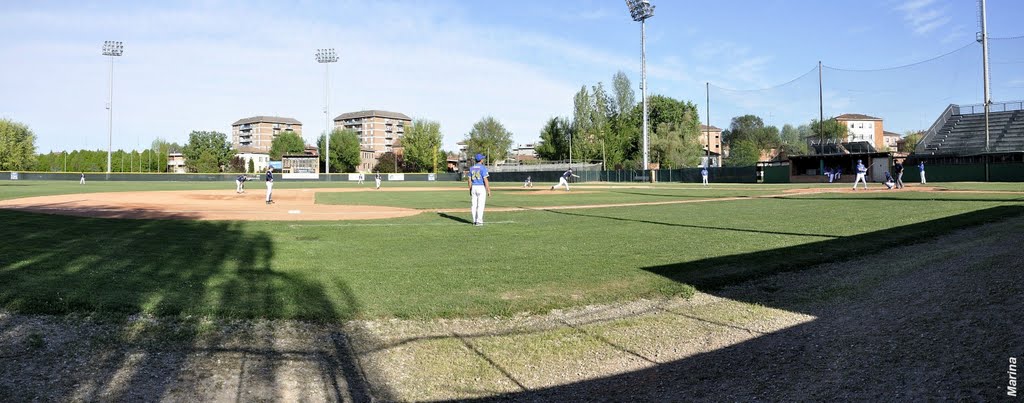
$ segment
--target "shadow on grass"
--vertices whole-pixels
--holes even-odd
[[[439,217],[443,218],[457,222],[467,224],[472,224],[472,222],[471,221],[461,217],[455,216],[445,213],[438,213]]]
[[[337,324],[356,315],[361,308],[346,283],[327,284],[273,266],[275,246],[272,236],[242,223],[171,220],[118,220],[57,216],[0,210],[0,229],[5,235],[5,251],[0,257],[0,308],[18,313],[93,316],[103,329],[83,340],[62,340],[51,334],[49,343],[61,343],[65,349],[80,351],[74,360],[43,353],[7,358],[0,347],[0,369],[17,369],[23,376],[17,379],[34,384],[34,388],[0,379],[0,395],[16,400],[34,400],[42,390],[51,401],[86,400],[157,400],[171,392],[179,393],[208,381],[195,375],[193,358],[208,354],[225,354],[239,361],[235,401],[254,398],[245,391],[274,391],[282,385],[277,376],[290,362],[299,361],[319,369],[317,376],[335,386],[325,395],[332,400],[369,401],[369,390],[343,333],[332,332],[332,349],[283,350],[277,341],[275,322],[239,322],[226,333],[210,332],[208,318],[217,321],[234,319],[291,318]],[[28,325],[30,317],[0,321],[0,335]],[[150,315],[163,318],[164,325],[154,325],[144,319]]]
[[[936,267],[920,268],[907,274],[889,273],[885,254],[865,264],[878,265],[867,271],[852,268],[847,276],[831,278],[831,271],[813,272],[775,288],[772,284],[744,283],[783,272],[804,270],[819,264],[878,252],[878,245],[912,244],[967,227],[1010,219],[1020,220],[1024,206],[1001,206],[891,229],[842,238],[840,247],[831,240],[767,251],[645,268],[652,273],[696,286],[724,298],[813,316],[810,321],[769,333],[750,331],[752,338],[729,346],[620,374],[555,386],[498,395],[476,401],[524,400],[529,401],[597,400],[606,401],[728,401],[774,400],[797,401],[843,400],[874,401],[921,399],[992,400],[997,396],[1005,396],[1007,357],[1020,356],[1024,330],[1019,324],[1019,312],[1024,311],[1024,261],[1015,250],[1000,246],[1003,241],[1014,247],[1024,243],[1024,234],[984,237],[984,230],[977,228],[972,236],[984,240],[998,254],[998,265],[984,252]],[[905,262],[915,256],[891,256]],[[848,282],[865,283],[859,289]],[[742,283],[749,285],[733,288],[725,287]],[[700,344],[699,340],[679,341]]]
[[[702,229],[721,231],[728,231],[777,235],[802,236],[835,239],[837,235],[829,235],[806,233],[795,233],[776,231],[771,231],[748,229],[717,227],[672,223],[668,223],[655,221],[616,217],[594,214],[588,214],[557,209],[541,209],[533,208],[532,210],[564,215],[593,218],[597,218],[618,221],[624,221],[676,227]]]
[[[998,199],[986,198],[971,198],[969,194],[964,194],[964,198],[934,197],[905,197],[883,196],[862,196],[838,195],[835,197],[803,197],[797,194],[784,196],[775,196],[770,198],[781,199],[812,200],[827,201],[869,200],[890,201],[925,202],[945,201],[950,202],[1024,202],[1024,197]]]

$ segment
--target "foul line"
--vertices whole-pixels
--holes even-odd
[[[290,228],[317,227],[379,227],[402,226],[464,226],[469,223],[340,223],[338,224],[291,224],[287,226]],[[516,221],[491,221],[485,222],[485,226],[489,225],[504,224],[516,224]]]

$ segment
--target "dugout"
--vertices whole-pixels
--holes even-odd
[[[877,152],[868,142],[854,142],[838,144],[812,144],[814,154],[807,155],[789,156],[790,164],[790,181],[795,182],[827,182],[828,180],[824,173],[826,169],[841,170],[841,175],[837,182],[847,182],[852,183],[856,177],[856,169],[857,161],[861,160],[868,169],[867,181],[880,182],[884,181],[884,172],[891,170],[892,162],[892,152]]]

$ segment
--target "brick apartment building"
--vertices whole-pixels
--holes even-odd
[[[881,118],[860,114],[844,114],[835,117],[835,120],[847,127],[848,135],[846,141],[847,143],[858,142],[869,142],[876,150],[883,151],[887,149],[885,139],[883,135],[883,122]]]
[[[409,116],[401,113],[379,110],[365,110],[363,111],[344,113],[334,118],[334,129],[348,129],[356,132],[359,138],[361,151],[361,157],[360,171],[364,167],[372,167],[376,165],[376,159],[382,154],[389,152],[401,153],[401,147],[399,139],[404,135],[406,126],[411,124],[412,120]]]
[[[293,132],[302,137],[302,123],[292,118],[269,116],[256,116],[238,120],[232,124],[232,145],[237,150],[245,150],[252,153],[269,153],[273,139],[278,135],[284,132]]]

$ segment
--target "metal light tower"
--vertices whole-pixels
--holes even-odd
[[[329,63],[337,62],[338,58],[334,48],[328,48],[324,49],[317,49],[316,54],[316,61],[325,65],[325,104],[324,111],[326,119],[325,142],[325,173],[329,175],[327,177],[330,181],[330,166],[330,138],[332,130],[331,125],[331,119],[329,113]]]
[[[113,85],[113,74],[114,56],[122,56],[123,52],[123,43],[120,41],[105,41],[102,50],[102,54],[105,56],[110,56],[111,65],[110,66],[110,81],[108,102],[106,106],[108,113],[108,145],[107,168],[107,173],[111,173],[112,133],[112,107]]]
[[[643,125],[642,129],[643,135],[643,170],[647,170],[649,166],[648,120],[648,114],[646,90],[646,48],[645,21],[654,15],[655,6],[651,5],[648,0],[626,0],[631,16],[634,21],[641,22],[642,50],[642,64],[641,87],[643,103]]]

